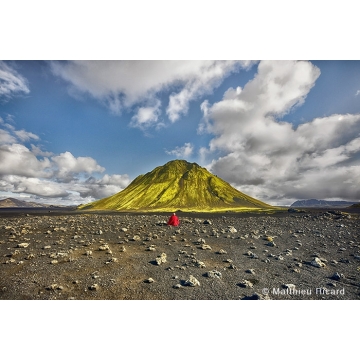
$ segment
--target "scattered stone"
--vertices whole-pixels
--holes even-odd
[[[177,284],[173,286],[173,288],[178,289],[182,287],[181,284]]]
[[[138,235],[134,235],[131,240],[136,241],[142,240],[141,239],[139,235]]]
[[[205,244],[202,244],[201,249],[206,250],[211,250],[212,249],[209,245]]]
[[[90,286],[89,285],[89,290],[95,291],[99,290],[99,285],[98,284],[94,284]]]
[[[311,265],[315,267],[322,268],[320,267],[325,267],[326,265],[325,263],[321,261],[318,257],[316,257],[310,262],[310,266]]]
[[[221,249],[216,253],[219,254],[227,254],[227,252],[225,250]]]
[[[228,232],[233,233],[237,233],[237,229],[236,228],[232,226],[228,226]]]
[[[253,259],[258,259],[258,256],[254,253],[250,251],[249,251],[246,253],[244,254]]]
[[[272,247],[275,247],[276,245],[274,242],[270,241],[265,245]]]
[[[296,286],[293,284],[285,284],[284,283],[283,288],[291,290],[295,290]]]
[[[245,272],[251,274],[255,274],[255,273],[254,269],[247,269],[249,270],[245,270]]]
[[[111,259],[105,262],[105,264],[113,263],[114,262],[118,262],[118,259],[116,258],[111,258]]]
[[[14,257],[20,254],[20,251],[18,250],[14,250],[10,255],[10,257]]]
[[[155,261],[157,265],[161,265],[162,263],[166,263],[167,259],[166,261],[166,255],[167,254],[163,253],[162,254],[156,257]]]
[[[192,261],[194,262],[195,266],[200,268],[204,268],[206,267],[204,262],[197,260]]]
[[[200,286],[200,282],[192,275],[190,275],[188,280],[185,281],[185,285],[188,286],[194,287],[196,286]]]
[[[330,277],[333,281],[334,280],[338,281],[342,279],[340,278],[344,278],[344,275],[342,274],[338,274],[340,273],[336,272]]]
[[[222,276],[221,272],[220,272],[216,270],[212,270],[208,272],[207,271],[206,276],[212,278],[217,278],[221,279],[222,277]]]
[[[99,248],[100,251],[105,251],[110,250],[109,245],[105,244],[103,246],[102,244]]]
[[[203,224],[212,225],[212,222],[209,220],[205,220],[203,223]]]
[[[246,288],[253,288],[253,283],[250,281],[246,280],[242,280],[241,282],[237,284],[238,286]]]
[[[149,283],[153,283],[154,281],[154,279],[150,277],[150,278],[147,279],[143,282]]]
[[[26,248],[31,244],[27,243],[20,243],[16,245],[18,246],[16,247],[21,248]]]
[[[205,244],[206,241],[204,240],[206,239],[200,238],[196,241],[195,242],[196,245],[200,245]]]
[[[254,293],[254,294],[250,296],[246,296],[241,299],[244,300],[270,300],[270,298],[267,294],[265,295],[260,294],[256,293]]]
[[[50,290],[63,290],[63,286],[59,285],[55,283],[50,285],[45,289]]]

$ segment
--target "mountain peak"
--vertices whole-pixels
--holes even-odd
[[[80,209],[109,210],[136,211],[167,211],[171,212],[179,210],[184,211],[197,211],[208,212],[232,210],[232,211],[248,209],[268,209],[272,207],[239,191],[223,180],[212,174],[206,169],[200,166],[196,163],[190,163],[185,160],[172,160],[162,166],[157,167],[145,175],[141,175],[136,178],[122,191],[114,195],[80,207]]]
[[[181,169],[182,168],[187,168],[189,169],[193,167],[197,168],[201,168],[201,166],[194,162],[195,163],[191,163],[185,160],[178,159],[174,160],[171,160],[164,165],[160,167],[169,168],[173,167]]]

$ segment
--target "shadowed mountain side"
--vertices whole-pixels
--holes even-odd
[[[79,206],[79,209],[86,210],[162,211],[225,211],[229,210],[236,211],[262,209],[273,209],[273,207],[258,200],[244,194],[234,188],[228,183],[214,175],[204,168],[195,163],[189,163],[183,160],[174,160],[156,168],[147,174],[139,176],[122,191],[112,196],[96,201],[92,203]]]

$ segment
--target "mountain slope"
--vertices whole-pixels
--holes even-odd
[[[189,163],[183,160],[175,160],[156,168],[147,174],[138,176],[127,188],[112,196],[79,207],[79,209],[105,210],[154,211],[217,211],[255,209],[271,209],[273,207],[258,200],[244,194],[234,188],[229,184],[195,163]]]

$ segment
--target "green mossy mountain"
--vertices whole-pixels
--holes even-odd
[[[260,210],[268,210],[273,209],[273,207],[249,196],[232,187],[231,185],[197,164],[188,162],[183,160],[174,160],[156,168],[147,174],[138,176],[123,190],[116,194],[106,198],[87,204],[78,207],[82,210],[107,210],[130,211],[155,211],[159,212],[187,211],[210,212]]]

